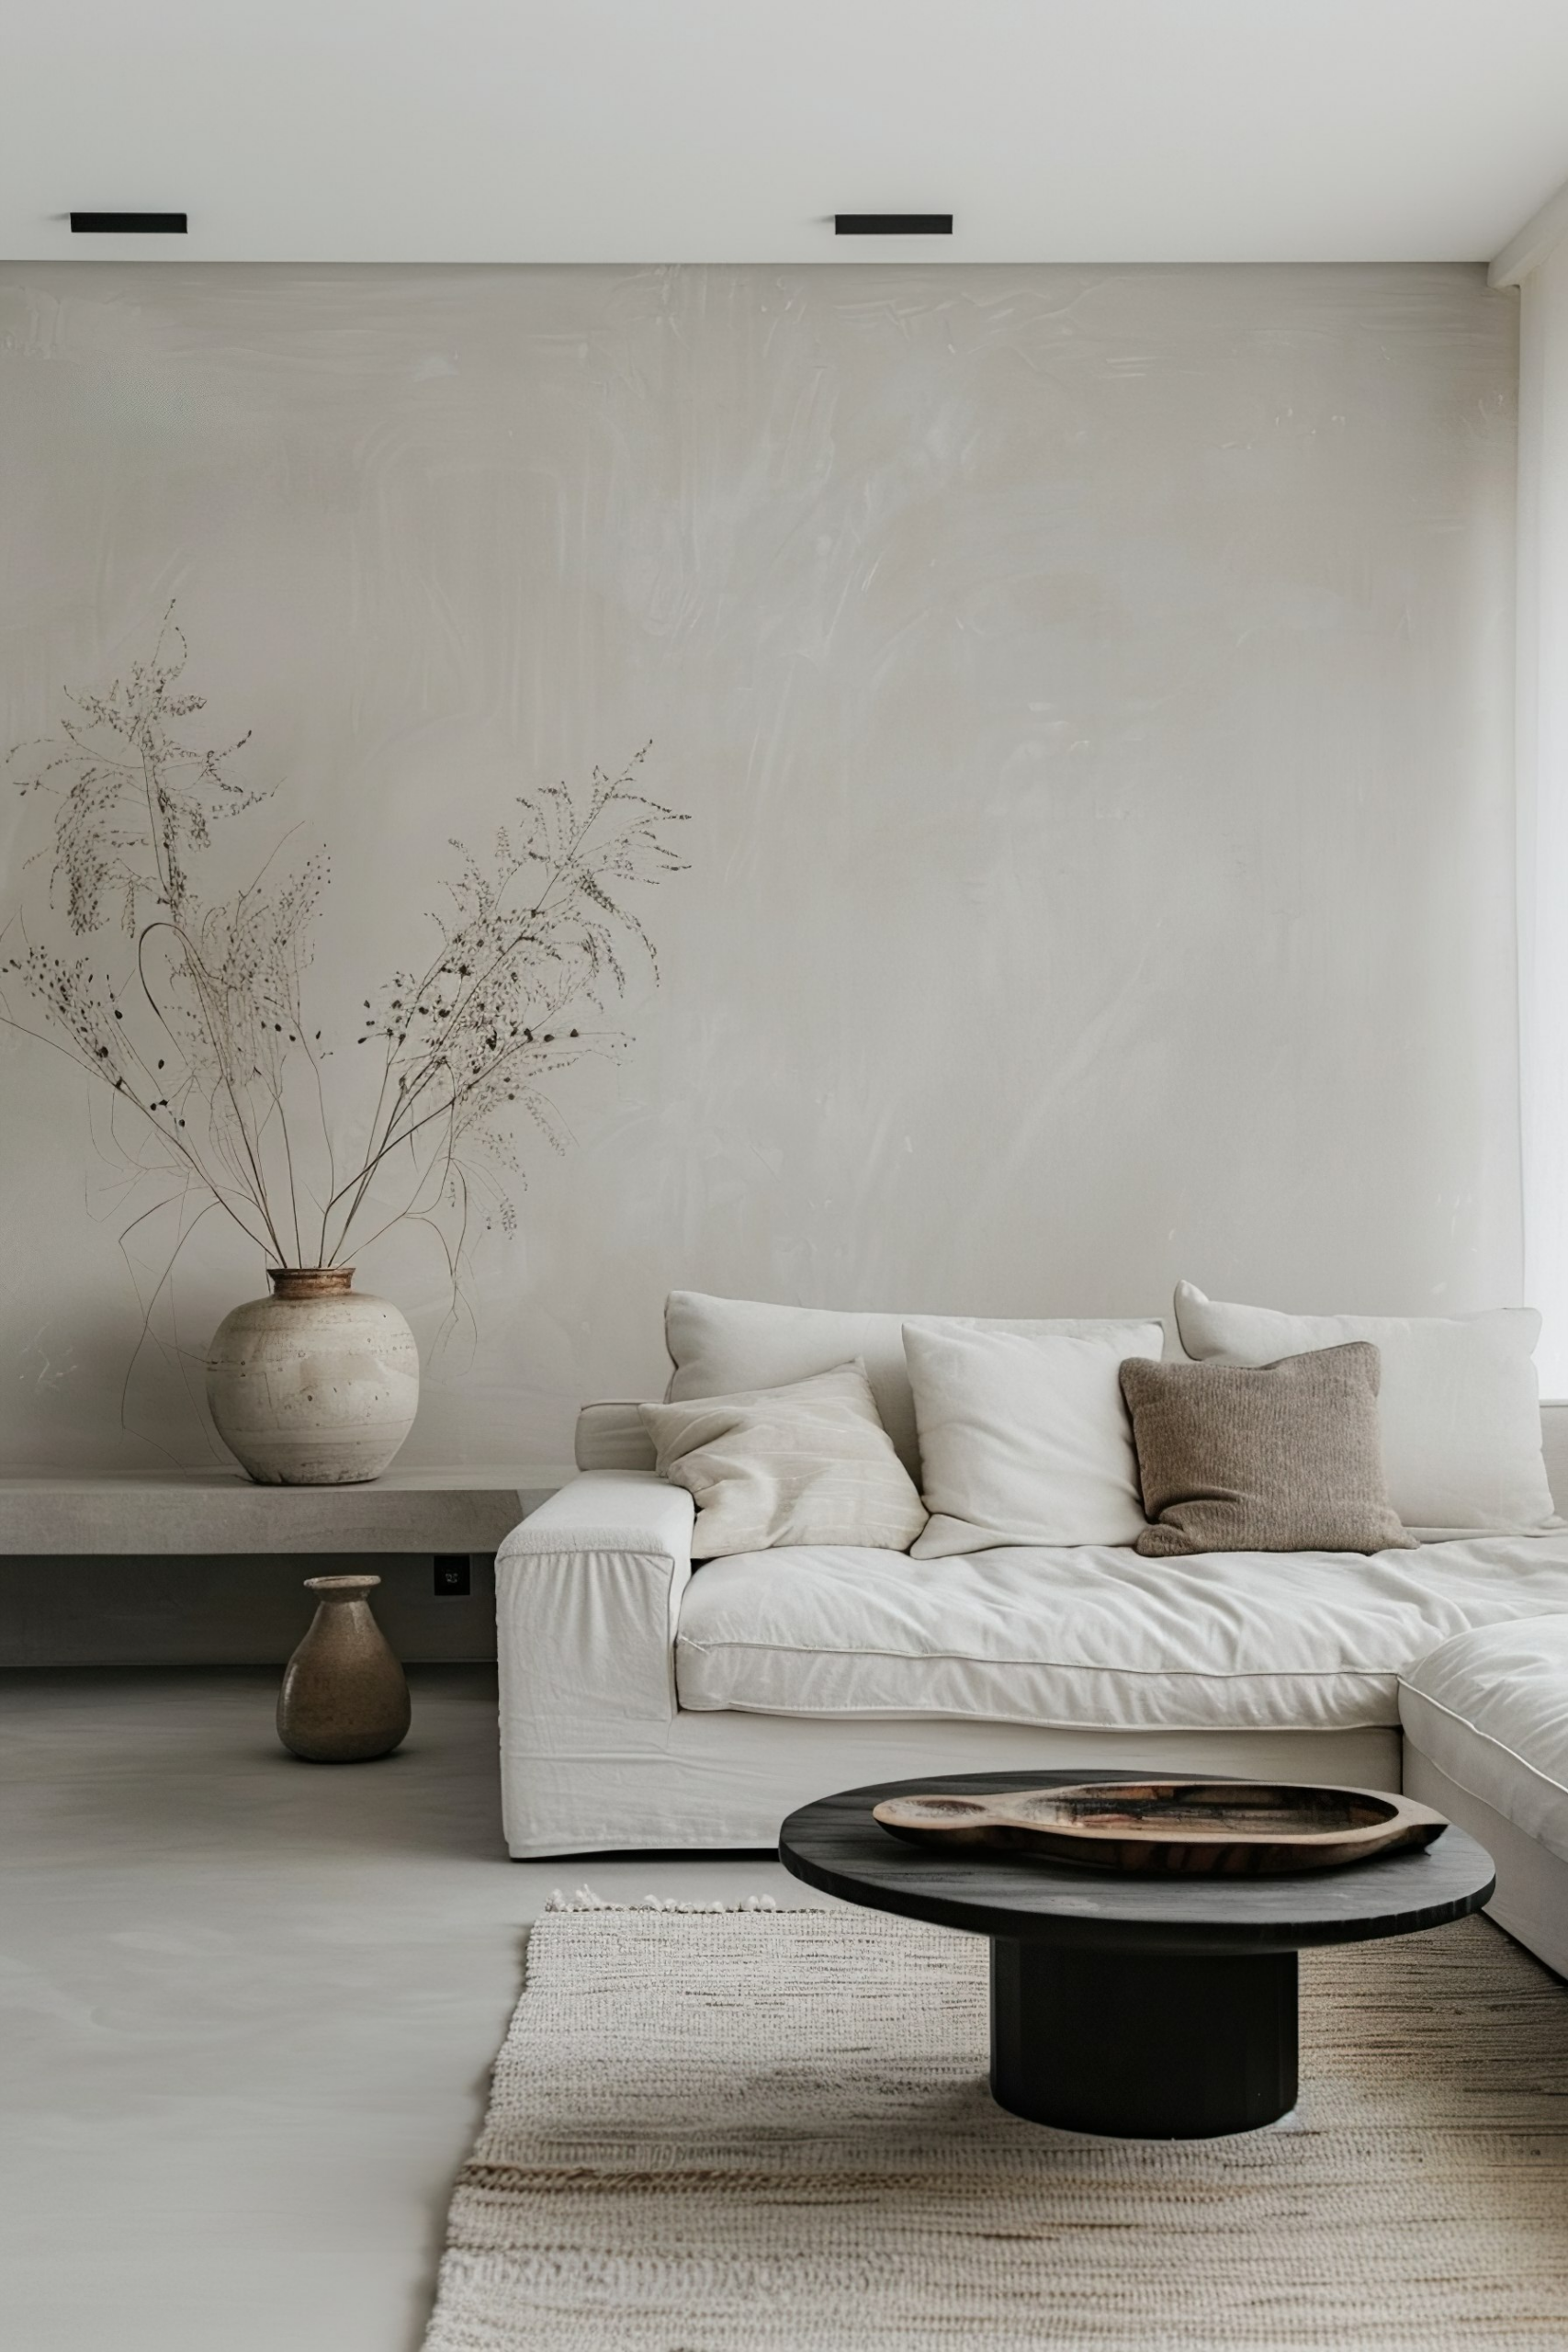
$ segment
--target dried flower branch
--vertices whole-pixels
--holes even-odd
[[[276,849],[248,885],[220,896],[203,888],[215,824],[267,800],[229,773],[250,736],[220,749],[186,740],[205,700],[179,688],[187,650],[170,607],[152,656],[102,694],[70,697],[61,737],[11,753],[21,792],[55,800],[47,909],[42,924],[14,919],[0,965],[30,1001],[42,1026],[17,1017],[0,995],[0,1019],[63,1051],[138,1115],[153,1151],[129,1155],[137,1176],[158,1168],[175,1182],[183,1214],[195,1189],[280,1266],[338,1264],[405,1219],[433,1227],[457,1283],[476,1198],[493,1202],[484,1219],[514,1230],[515,1210],[491,1171],[520,1172],[510,1130],[519,1111],[555,1149],[564,1143],[548,1083],[586,1055],[619,1052],[626,1039],[596,1019],[627,988],[626,953],[640,953],[657,979],[655,950],[626,894],[682,869],[668,835],[682,818],[637,788],[647,747],[615,777],[596,770],[585,797],[558,785],[525,798],[483,860],[455,840],[458,865],[433,956],[363,998],[352,1051],[371,1066],[349,1088],[364,1102],[351,1151],[334,1148],[322,1030],[310,1026],[304,1002],[314,920],[329,876],[321,851],[282,872]]]

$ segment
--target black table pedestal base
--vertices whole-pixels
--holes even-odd
[[[1069,1949],[1041,1941],[993,1939],[991,1945],[991,2091],[999,2105],[1033,2121],[1086,2132],[1129,2137],[1205,2137],[1256,2129],[1290,2111],[1297,2096],[1297,1961],[1295,1951],[1211,1957]]]

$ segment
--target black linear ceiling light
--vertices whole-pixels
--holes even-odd
[[[91,233],[184,234],[187,232],[187,214],[183,212],[118,211],[73,210],[69,215],[72,233]]]
[[[834,217],[835,233],[839,235],[952,235],[953,227],[953,215],[950,213],[837,213]]]

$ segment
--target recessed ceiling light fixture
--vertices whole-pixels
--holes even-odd
[[[952,235],[953,227],[953,215],[950,213],[837,213],[834,217],[835,233],[839,235]]]
[[[91,233],[184,234],[187,232],[187,216],[185,212],[115,211],[72,210],[69,217],[72,233]]]

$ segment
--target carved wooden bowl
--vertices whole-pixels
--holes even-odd
[[[887,1799],[874,1807],[874,1818],[893,1836],[934,1849],[980,1848],[1126,1873],[1247,1876],[1285,1873],[1343,1866],[1394,1850],[1428,1846],[1448,1825],[1442,1815],[1407,1799],[1359,1788],[1173,1779],[1157,1781],[1088,1783],[972,1797],[941,1793]]]

